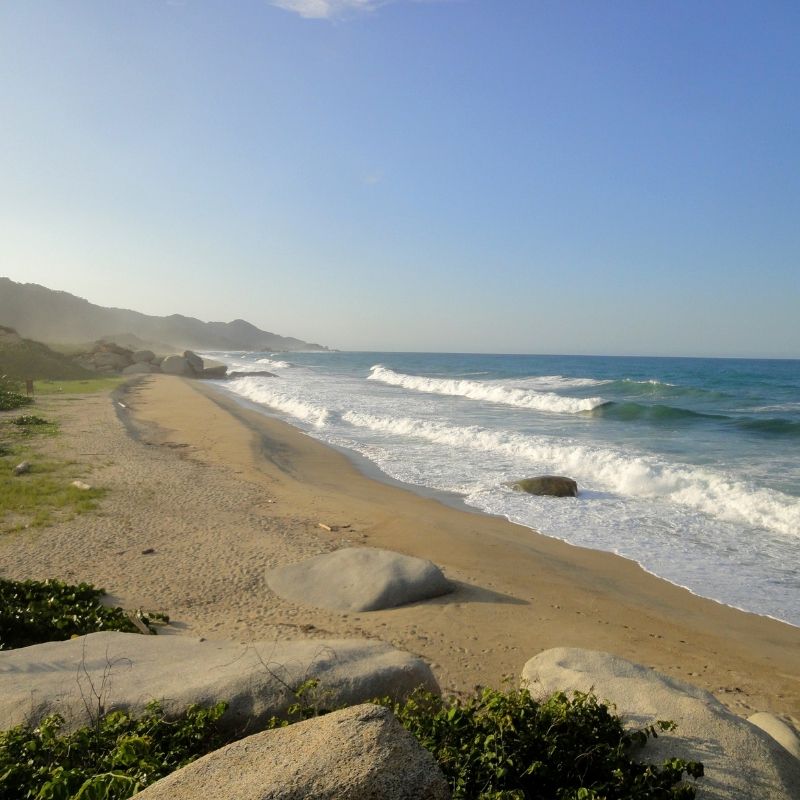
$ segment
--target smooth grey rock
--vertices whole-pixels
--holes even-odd
[[[195,374],[202,374],[204,368],[203,359],[193,351],[187,350],[182,354]]]
[[[800,760],[800,740],[796,731],[785,722],[775,715],[765,712],[759,712],[748,717],[748,722],[758,727],[769,735],[785,748],[789,752]]]
[[[177,355],[169,355],[164,358],[160,365],[162,373],[191,377],[195,374],[189,363],[183,356]]]
[[[420,685],[434,692],[439,689],[429,667],[420,659],[383,643],[361,640],[313,640],[259,643],[249,645],[174,635],[147,636],[115,632],[99,632],[61,642],[54,642],[0,652],[0,731],[27,721],[37,724],[47,713],[60,712],[70,727],[89,723],[98,706],[97,693],[105,710],[123,708],[139,714],[150,699],[159,699],[169,717],[178,714],[190,703],[209,705],[225,699],[230,705],[221,723],[238,734],[264,724],[272,715],[281,715],[296,698],[286,686],[295,687],[311,677],[319,680],[316,696],[320,704],[329,707],[358,703],[386,695],[403,698]]]
[[[150,350],[143,350],[135,351],[132,356],[134,362],[141,362],[148,363],[152,362],[155,358],[155,354]]]
[[[513,489],[535,495],[561,497],[576,497],[578,493],[578,487],[576,481],[568,477],[546,475],[520,480],[509,484]]]
[[[31,470],[31,463],[27,460],[20,463],[14,467],[14,475],[17,476],[29,473]]]
[[[137,362],[121,370],[123,375],[144,374],[159,372],[159,368],[149,363],[143,362]]]
[[[258,733],[213,752],[160,780],[136,796],[142,800],[207,800],[212,797],[231,800],[417,800],[447,800],[451,796],[445,778],[434,759],[398,721],[388,709],[366,703],[282,728]]]
[[[677,731],[661,733],[657,739],[651,739],[637,757],[644,761],[660,763],[669,756],[703,762],[706,775],[697,782],[697,800],[797,800],[800,786],[800,763],[766,733],[731,713],[708,692],[685,682],[659,673],[649,668],[603,652],[570,648],[557,648],[542,652],[527,662],[522,673],[522,680],[534,696],[547,695],[555,691],[592,691],[601,699],[614,704],[619,714],[635,727],[643,727],[659,720],[673,720],[677,725]]]
[[[389,608],[439,596],[453,591],[454,587],[432,562],[386,550],[365,547],[361,548],[344,548],[291,565],[272,570],[267,577],[268,586],[279,596],[299,604],[346,611],[369,611]]]

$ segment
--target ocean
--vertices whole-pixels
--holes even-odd
[[[508,519],[573,544],[615,553],[637,561],[648,571],[699,594],[742,609],[800,625],[800,361],[771,360],[341,352],[280,354],[232,352],[209,354],[241,372],[271,371],[277,378],[246,375],[219,385],[324,442],[360,453],[385,475],[416,487],[459,495],[467,506]],[[508,482],[541,474],[569,475],[579,483],[578,498],[535,497],[509,489]]]

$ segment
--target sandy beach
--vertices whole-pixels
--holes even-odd
[[[800,629],[712,602],[646,573],[637,564],[614,555],[575,547],[497,518],[464,510],[366,476],[352,460],[284,423],[243,407],[210,384],[154,375],[125,386],[114,399],[107,394],[40,398],[36,408],[60,421],[63,433],[46,444],[56,455],[81,463],[86,482],[109,489],[99,511],[43,529],[22,531],[0,537],[0,575],[17,579],[54,577],[103,585],[121,606],[164,611],[172,618],[169,632],[246,641],[298,638],[367,637],[383,640],[428,659],[444,691],[467,691],[477,684],[499,686],[506,675],[516,682],[525,660],[551,646],[573,646],[610,651],[708,689],[737,714],[769,711],[800,723]],[[266,586],[265,571],[344,545],[381,547],[433,560],[458,587],[454,595],[379,613],[342,614],[294,605],[275,596]]]

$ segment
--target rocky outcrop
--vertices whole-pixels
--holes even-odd
[[[438,692],[438,687],[429,667],[420,659],[383,643],[358,640],[313,640],[259,643],[246,646],[231,642],[207,641],[186,636],[148,636],[115,632],[99,632],[61,642],[53,642],[0,652],[0,731],[24,722],[35,724],[49,713],[61,713],[70,728],[90,723],[99,709],[122,708],[139,714],[150,699],[160,700],[168,716],[179,714],[190,703],[210,705],[224,699],[230,705],[221,722],[226,729],[238,734],[256,729],[274,715],[281,715],[297,699],[290,689],[313,677],[320,682],[315,701],[328,709],[388,695],[402,699],[419,686]]]
[[[578,487],[576,481],[568,477],[545,475],[520,480],[509,484],[513,489],[535,495],[561,497],[576,497],[578,493]]]
[[[108,341],[98,341],[91,350],[79,356],[74,360],[81,366],[99,373],[131,375],[162,372],[187,377],[224,378],[228,369],[223,363],[210,361],[206,363],[202,357],[188,350],[181,355],[176,354],[158,358],[151,350],[132,351]]]
[[[659,734],[658,739],[651,739],[637,757],[644,761],[660,763],[669,756],[703,762],[706,774],[697,785],[697,800],[797,800],[797,790],[800,785],[800,762],[762,730],[732,714],[708,692],[645,667],[607,653],[573,648],[558,648],[545,651],[527,662],[522,673],[523,682],[535,696],[544,696],[556,691],[594,692],[599,698],[615,705],[617,712],[632,726],[643,727],[659,720],[673,720],[678,730]]]
[[[300,604],[345,611],[370,611],[394,607],[435,597],[451,592],[454,587],[444,576],[438,567],[429,561],[375,548],[343,548],[299,563],[275,569],[267,577],[268,586],[281,597]]]
[[[166,374],[177,375],[187,377],[195,377],[196,375],[189,362],[185,357],[178,355],[170,355],[165,357],[160,366],[161,371]]]
[[[136,796],[142,800],[207,800],[211,798],[230,798],[234,800],[428,800],[445,800],[451,796],[445,778],[433,758],[386,708],[367,704],[349,708],[283,728],[259,733],[215,751],[162,779]]]

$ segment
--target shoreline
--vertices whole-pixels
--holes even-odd
[[[99,511],[52,527],[0,536],[2,574],[18,579],[52,577],[103,585],[124,607],[166,611],[173,620],[169,633],[247,642],[294,638],[368,638],[381,640],[427,659],[445,692],[469,692],[476,684],[498,687],[506,675],[516,685],[524,662],[543,650],[560,645],[605,650],[709,690],[738,715],[770,711],[797,725],[800,720],[800,629],[700,597],[649,573],[628,558],[576,546],[473,509],[460,509],[365,475],[349,457],[282,421],[245,407],[215,386],[164,376],[147,377],[125,385],[120,398],[49,398],[41,404],[63,416],[63,447],[73,454],[95,456],[86,466],[87,481],[110,488]],[[264,582],[267,570],[341,547],[367,545],[432,559],[458,587],[452,595],[385,611],[344,614],[291,604],[273,595]],[[338,532],[322,531],[319,522],[342,526]]]
[[[696,597],[742,613],[781,623],[800,631],[800,626],[775,616],[743,608],[697,592],[690,587],[669,579],[649,569],[637,559],[618,552],[575,544],[566,539],[545,533],[523,523],[517,522],[502,514],[493,514],[468,504],[463,495],[407,482],[394,478],[381,470],[379,466],[358,451],[348,447],[324,441],[281,417],[268,407],[226,389],[223,384],[209,383],[204,385],[219,390],[219,395],[234,405],[268,418],[288,427],[329,449],[342,455],[367,479],[411,493],[419,497],[436,501],[455,510],[493,518],[524,529],[535,535],[559,542],[566,546],[610,555],[629,562],[654,578],[663,581]]]

